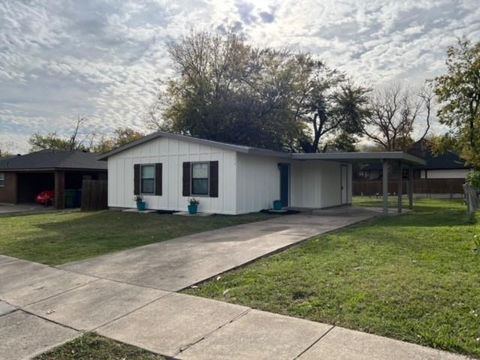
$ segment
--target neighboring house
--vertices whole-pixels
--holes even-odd
[[[106,154],[102,159],[108,161],[108,203],[110,207],[130,208],[135,206],[134,195],[141,195],[146,202],[149,209],[185,211],[189,198],[194,197],[200,201],[199,211],[203,212],[227,214],[239,214],[253,212],[271,208],[274,200],[281,200],[285,207],[310,208],[323,208],[350,204],[352,199],[352,156],[359,157],[363,153],[347,153],[293,154],[224,143],[164,132],[157,132]],[[402,153],[386,154],[377,153],[374,157],[387,156],[394,156],[399,159],[406,158],[420,160]]]
[[[55,207],[60,208],[65,207],[65,189],[81,190],[83,179],[106,179],[107,169],[106,163],[98,160],[98,155],[79,151],[62,151],[44,150],[25,155],[21,155],[0,159],[0,203],[34,203],[36,195],[43,191],[55,191]]]

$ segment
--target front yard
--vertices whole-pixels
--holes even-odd
[[[480,357],[480,250],[473,250],[479,246],[473,239],[474,234],[480,234],[480,225],[467,224],[464,206],[461,201],[435,200],[420,200],[413,213],[397,217],[382,218],[309,241],[303,245],[258,261],[251,265],[224,275],[218,280],[213,280],[187,292],[192,294],[249,306],[259,309],[337,325],[429,346]],[[371,206],[378,205],[372,200]]]
[[[269,219],[274,216],[260,213],[237,216],[225,216],[217,215],[206,217],[188,217],[165,214],[148,214],[128,213],[117,211],[105,211],[101,212],[61,212],[19,216],[0,216],[0,254],[21,258],[50,265],[56,265],[100,255],[111,252],[171,239],[177,237],[239,224]]]

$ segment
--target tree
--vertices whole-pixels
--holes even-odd
[[[13,147],[13,143],[8,142],[2,143],[4,142],[0,143],[0,158],[4,157],[8,157],[12,155],[11,151],[7,150],[12,147]]]
[[[344,75],[330,69],[308,54],[298,54],[266,48],[260,49],[248,45],[240,38],[233,34],[222,36],[205,33],[193,33],[180,41],[169,45],[169,52],[178,75],[165,83],[165,87],[150,110],[150,125],[157,128],[213,140],[280,150],[320,152],[322,141],[341,132],[348,134],[358,133],[363,116],[363,107],[366,102],[366,89],[352,85]]]
[[[368,113],[363,131],[364,135],[378,145],[384,150],[389,151],[405,151],[409,149],[414,142],[423,140],[427,135],[430,129],[433,94],[430,88],[426,87],[416,94],[412,94],[408,89],[402,88],[400,85],[396,84],[376,92],[371,98]],[[424,127],[422,135],[417,139],[413,139],[413,135],[415,124],[423,122]]]
[[[294,77],[299,73],[295,71],[295,59],[286,52],[267,49],[257,49],[248,45],[239,37],[233,34],[222,36],[203,32],[190,34],[177,43],[169,43],[168,50],[178,76],[165,82],[165,90],[161,92],[151,111],[151,125],[167,130],[213,140],[255,146],[280,150],[290,146],[299,129],[290,113],[290,107],[292,89],[298,82]],[[161,110],[161,123],[158,115]]]
[[[114,132],[114,136],[109,138],[102,137],[98,143],[92,148],[94,152],[105,153],[110,151],[116,148],[137,140],[145,136],[143,133],[130,128],[125,127],[123,128],[117,128]]]
[[[475,167],[480,167],[480,41],[475,44],[467,40],[459,39],[457,45],[447,49],[447,73],[434,79],[435,93],[440,105],[438,115],[440,123],[447,125],[450,129],[447,135],[448,139],[455,139],[455,145],[462,158]],[[452,144],[447,138],[447,143]]]
[[[342,74],[328,68],[323,63],[310,60],[311,68],[302,88],[297,107],[296,116],[305,126],[304,131],[300,139],[300,146],[303,151],[308,152],[325,151],[331,143],[331,139],[326,141],[323,147],[320,146],[323,139],[334,135],[346,145],[345,140],[349,139],[355,142],[353,135],[362,133],[363,124],[367,111],[366,106],[368,102],[367,96],[369,89],[355,85]]]
[[[79,140],[79,133],[81,126],[88,120],[83,117],[78,117],[71,135],[67,138],[59,136],[56,132],[51,132],[45,135],[42,135],[38,133],[33,134],[29,139],[29,143],[31,146],[31,151],[36,151],[48,149],[51,150],[76,151],[74,150],[88,151],[91,146],[86,144],[87,137]]]

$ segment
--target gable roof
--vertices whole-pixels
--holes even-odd
[[[209,140],[183,135],[160,131],[157,131],[138,140],[125,145],[118,148],[101,156],[99,160],[105,160],[114,155],[161,137],[205,145],[241,153],[254,155],[279,157],[281,158],[299,160],[307,160],[311,159],[337,161],[354,162],[358,162],[363,160],[370,161],[393,159],[402,161],[408,163],[420,165],[424,164],[423,160],[413,155],[402,152],[360,153],[361,152],[341,152],[319,153],[290,153],[277,151],[241,145],[227,143]]]
[[[59,169],[72,170],[76,169],[89,170],[106,170],[107,166],[104,162],[98,161],[98,154],[79,151],[68,151],[46,150],[39,151],[24,155],[20,155],[4,159],[0,159],[0,171],[51,170]]]
[[[146,143],[155,139],[164,137],[165,138],[172,139],[194,143],[202,145],[214,147],[241,153],[258,155],[282,157],[289,158],[291,154],[283,152],[253,147],[208,140],[185,135],[177,134],[161,131],[157,131],[140,139],[120,147],[102,155],[99,160],[105,160],[114,155],[142,144]]]

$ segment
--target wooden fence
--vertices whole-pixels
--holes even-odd
[[[414,179],[413,193],[418,194],[463,194],[463,185],[466,181],[463,179]],[[382,180],[353,180],[353,195],[364,195],[369,196],[378,194],[382,194]],[[394,180],[389,181],[388,188],[388,192],[392,194],[398,192],[398,180]],[[408,180],[404,178],[402,191],[405,195],[407,192]]]
[[[100,210],[108,208],[108,201],[107,180],[83,180],[82,188],[81,205],[81,211],[93,211]]]

